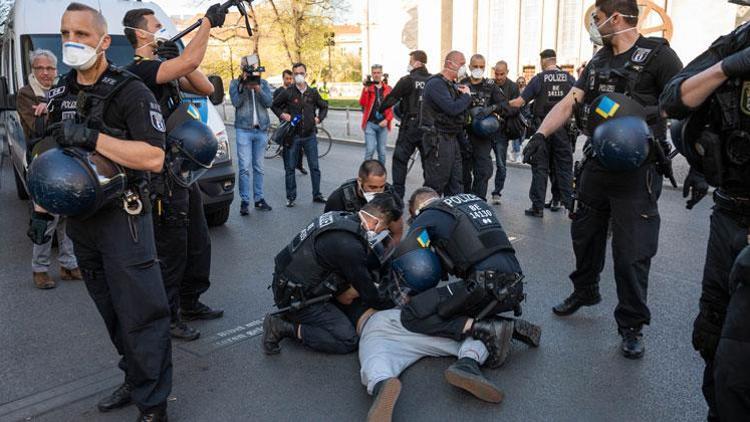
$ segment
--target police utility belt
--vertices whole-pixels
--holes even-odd
[[[508,296],[510,289],[522,282],[524,276],[518,273],[508,273],[491,270],[486,270],[484,271],[475,271],[466,278],[467,281],[472,281],[483,287],[487,292],[492,294],[496,299],[501,300]]]
[[[713,198],[716,205],[721,209],[734,213],[745,215],[750,215],[750,198],[734,197],[727,194],[720,189],[716,189],[713,194]]]

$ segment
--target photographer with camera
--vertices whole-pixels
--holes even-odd
[[[250,192],[250,165],[252,161],[253,179],[253,191],[254,207],[261,211],[269,211],[273,209],[264,201],[263,188],[263,154],[268,141],[267,136],[267,130],[270,124],[268,110],[273,102],[273,96],[268,82],[261,78],[261,73],[266,70],[261,66],[257,53],[241,58],[241,67],[242,73],[239,78],[231,81],[229,91],[231,101],[236,110],[235,115],[236,143],[238,160],[239,182],[239,191],[241,199],[240,215],[245,216],[249,214]]]
[[[365,144],[366,150],[364,159],[369,160],[373,158],[377,146],[378,159],[384,166],[386,159],[386,145],[388,133],[391,128],[391,124],[393,117],[392,109],[386,109],[382,114],[379,110],[385,98],[392,90],[383,79],[384,75],[382,65],[376,64],[371,66],[371,73],[363,82],[364,87],[360,97],[359,102],[363,109],[363,116],[361,126],[365,134]]]

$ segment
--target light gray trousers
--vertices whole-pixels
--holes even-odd
[[[45,234],[51,237],[49,241],[41,245],[33,244],[32,269],[33,272],[47,272],[49,269],[52,244],[55,231],[57,231],[58,245],[58,261],[61,267],[71,270],[78,267],[77,261],[74,255],[73,243],[66,233],[66,221],[65,217],[55,216],[54,220],[49,223]]]
[[[364,326],[360,335],[359,350],[359,358],[361,366],[361,381],[367,388],[368,393],[372,394],[374,388],[377,383],[391,377],[397,377],[407,368],[424,357],[456,356],[460,358],[467,357],[477,361],[482,366],[489,354],[485,346],[481,341],[469,338],[461,342],[446,338],[430,336],[412,332],[404,328],[401,322],[401,312],[399,308],[377,312],[371,316]]]

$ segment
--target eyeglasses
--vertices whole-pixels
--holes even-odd
[[[295,71],[294,75],[297,76],[295,75],[300,75],[304,76],[307,74],[303,72],[301,73],[296,73]]]
[[[31,68],[35,71],[46,72],[53,72],[57,71],[56,67],[49,67],[39,66],[35,66]]]

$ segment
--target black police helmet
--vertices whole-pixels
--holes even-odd
[[[488,138],[494,135],[500,131],[501,127],[501,123],[499,119],[496,115],[492,114],[481,119],[472,119],[472,132],[477,135],[481,137]]]
[[[690,165],[698,171],[702,171],[702,160],[700,155],[696,149],[696,142],[706,126],[708,113],[703,113],[702,109],[695,112],[683,120],[675,120],[671,121],[670,130],[672,141],[677,151],[684,156]]]
[[[33,160],[29,169],[28,182],[30,193],[34,202],[49,212],[55,214],[85,218],[96,212],[99,208],[122,195],[126,187],[126,175],[121,167],[98,153],[76,148],[63,149],[58,147],[43,152]]]
[[[421,228],[410,231],[399,245],[394,255],[392,266],[401,292],[408,295],[413,295],[424,291],[437,285],[442,277],[442,266],[439,258],[431,248],[429,235],[425,229]]]
[[[607,169],[611,171],[629,171],[639,168],[646,160],[650,151],[650,130],[644,119],[633,116],[626,116],[609,119],[597,126],[591,140],[593,156]]]
[[[167,135],[167,150],[165,164],[171,177],[179,184],[186,187],[196,181],[212,164],[218,150],[218,141],[209,127],[200,121],[194,120],[186,120]]]
[[[610,119],[617,117],[634,116],[646,120],[646,110],[637,102],[624,94],[618,93],[609,93],[598,96],[591,104],[588,111],[587,122],[587,134],[593,134],[598,126]]]

